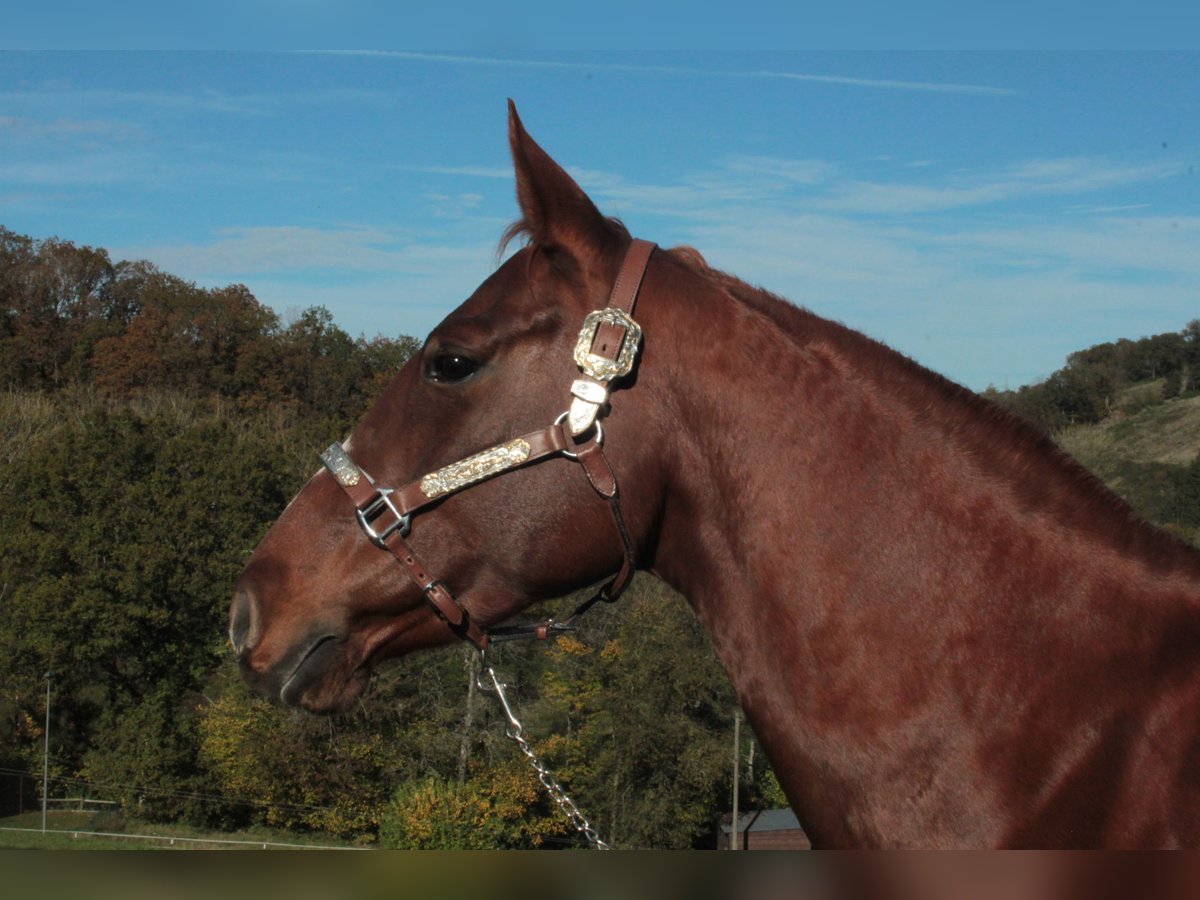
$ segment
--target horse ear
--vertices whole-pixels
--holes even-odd
[[[534,242],[546,248],[565,251],[586,267],[586,260],[607,248],[617,237],[612,226],[578,185],[526,132],[517,113],[515,104],[509,99],[509,139],[515,170],[518,202],[523,216],[523,231],[527,231]]]

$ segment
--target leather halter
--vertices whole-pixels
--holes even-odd
[[[492,639],[530,635],[545,637],[563,626],[548,619],[540,624],[483,632],[441,579],[430,574],[406,539],[412,527],[412,517],[451,495],[490,478],[554,455],[578,462],[595,492],[608,503],[621,543],[624,557],[619,572],[575,615],[598,600],[615,601],[629,584],[636,565],[636,550],[622,513],[616,476],[603,451],[603,430],[598,420],[607,410],[608,384],[628,375],[636,361],[641,333],[632,315],[646,268],[656,244],[634,238],[626,253],[606,308],[587,316],[574,352],[583,376],[571,386],[571,408],[548,426],[460,460],[396,489],[380,486],[335,442],[320,457],[355,506],[357,520],[372,543],[396,557],[441,619],[459,636],[483,651]]]

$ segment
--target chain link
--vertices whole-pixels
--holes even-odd
[[[494,668],[481,657],[481,670],[476,682],[480,690],[495,694],[508,722],[506,733],[518,746],[536,773],[539,781],[570,825],[579,833],[584,836],[592,848],[600,850],[611,849],[574,803],[551,772],[538,757],[525,737],[522,723],[516,718],[505,691],[506,686],[499,678]],[[489,682],[484,682],[485,675]]]

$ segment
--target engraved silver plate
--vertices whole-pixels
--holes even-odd
[[[361,481],[362,473],[345,452],[340,444],[335,442],[325,451],[320,456],[322,462],[340,484],[345,487],[353,487]]]
[[[493,447],[445,467],[421,478],[420,490],[430,499],[462,488],[524,463],[531,457],[531,447],[525,439],[518,439]]]
[[[640,345],[642,333],[640,326],[623,310],[610,307],[590,313],[585,319],[574,350],[574,360],[582,371],[598,381],[605,382],[628,374],[632,371]],[[615,361],[591,352],[601,324],[620,326],[626,331],[620,351]]]
[[[572,401],[568,411],[568,425],[571,435],[577,437],[590,429],[608,398],[608,390],[604,385],[591,381],[580,379],[574,382],[571,389]]]

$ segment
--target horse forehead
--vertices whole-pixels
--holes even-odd
[[[527,275],[527,248],[511,258],[479,286],[472,295],[446,317],[431,334],[431,339],[460,340],[467,343],[498,341],[554,330],[561,320],[560,311],[546,300],[539,298],[537,291],[531,290]]]
[[[493,316],[502,311],[510,312],[533,306],[535,299],[533,293],[529,290],[528,271],[529,249],[525,248],[507,260],[480,284],[450,317],[460,314],[474,318]]]

